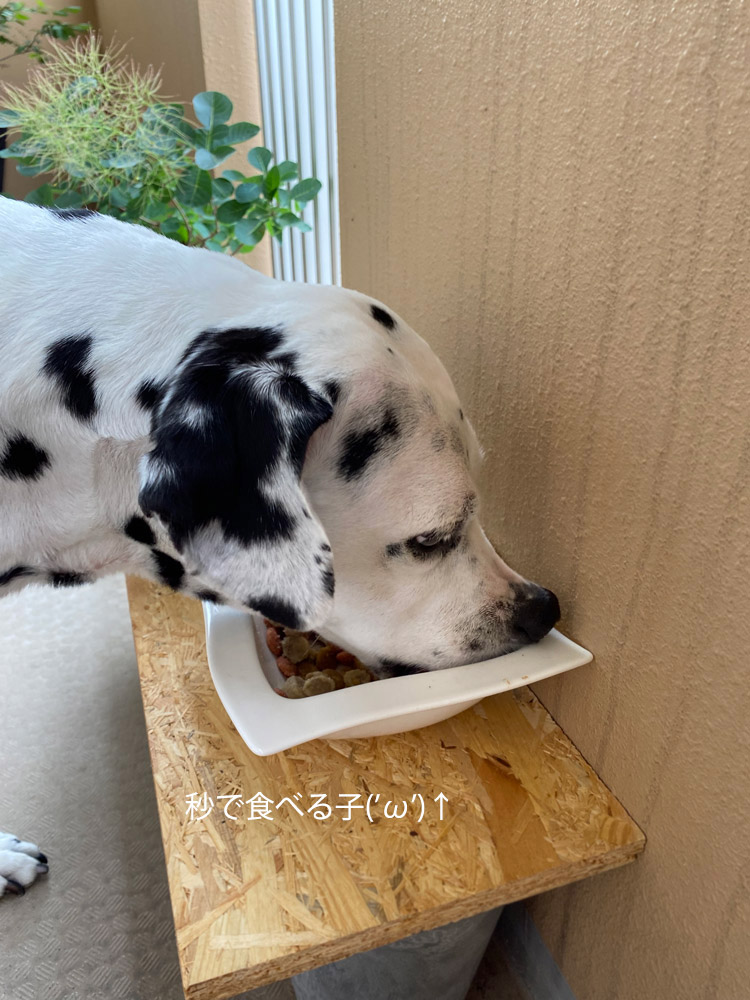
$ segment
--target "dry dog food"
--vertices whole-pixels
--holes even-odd
[[[308,697],[369,682],[377,679],[354,655],[326,641],[314,632],[303,633],[288,629],[265,618],[267,646],[276,659],[278,668],[285,679],[283,687],[274,689],[281,695],[290,698]]]

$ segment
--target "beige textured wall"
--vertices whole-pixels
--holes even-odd
[[[202,54],[199,17],[198,0],[95,0],[98,28],[106,44],[113,40],[126,44],[127,51],[138,65],[144,68],[149,65],[161,70],[163,93],[174,100],[188,102],[194,94],[205,89],[205,77]]]
[[[553,588],[562,600],[565,630],[596,653],[594,665],[538,686],[541,698],[650,836],[646,854],[635,866],[537,899],[534,917],[579,1000],[740,999],[750,979],[750,803],[748,657],[750,645],[750,430],[750,15],[743,0],[684,0],[680,3],[558,0],[446,0],[407,5],[400,0],[338,0],[335,5],[344,283],[390,302],[432,343],[447,365],[487,448],[484,521],[510,565]]]

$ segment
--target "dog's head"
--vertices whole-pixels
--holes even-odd
[[[495,552],[479,525],[476,479],[481,456],[476,436],[460,405],[449,376],[425,342],[394,314],[363,296],[336,288],[285,285],[279,306],[267,303],[245,326],[202,333],[186,353],[154,415],[153,448],[144,461],[141,505],[164,522],[188,569],[233,604],[255,609],[292,628],[316,628],[385,675],[451,666],[505,653],[544,636],[560,615],[556,597],[512,571]]]
[[[331,614],[334,584],[331,550],[325,530],[311,509],[299,483],[306,449],[313,432],[333,415],[332,401],[298,374],[298,357],[283,349],[284,335],[276,328],[257,326],[205,331],[189,346],[153,415],[152,450],[144,457],[139,502],[145,513],[159,516],[190,572],[231,603],[253,609],[294,628],[310,629]]]

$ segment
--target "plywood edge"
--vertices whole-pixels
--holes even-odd
[[[183,982],[187,1000],[228,1000],[239,993],[286,979],[292,976],[399,940],[422,931],[432,929],[508,904],[632,863],[645,848],[645,837],[639,829],[640,838],[595,857],[560,866],[462,900],[457,900],[440,907],[393,922],[381,925],[257,965],[251,970],[244,970],[196,983]],[[181,962],[184,974],[185,965]]]

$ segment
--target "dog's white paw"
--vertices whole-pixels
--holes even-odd
[[[47,858],[34,843],[22,841],[13,835],[0,831],[0,897],[7,893],[22,895],[27,887],[32,884],[38,875],[48,872]]]

